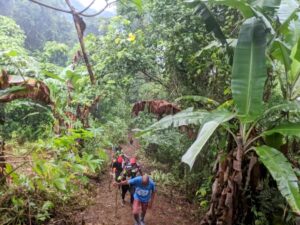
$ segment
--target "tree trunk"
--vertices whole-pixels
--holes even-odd
[[[89,60],[86,51],[83,39],[84,29],[85,31],[85,26],[86,26],[83,20],[78,14],[73,6],[71,5],[69,0],[65,0],[65,1],[69,7],[72,13],[73,18],[75,26],[77,32],[78,38],[82,52],[83,57],[89,74],[91,83],[92,83],[94,86],[96,82],[95,77],[93,73],[92,68],[89,62]]]
[[[235,225],[239,215],[244,215],[244,201],[242,197],[243,183],[243,173],[242,168],[243,156],[244,150],[243,152],[242,137],[237,137],[238,144],[235,149],[230,150],[225,159],[223,157],[219,157],[216,177],[214,182],[212,186],[212,193],[209,211],[206,213],[205,217],[201,220],[201,225]]]
[[[1,185],[5,183],[5,179],[3,179],[5,175],[4,174],[5,166],[6,168],[4,153],[4,141],[2,140],[0,140],[0,181],[1,181],[0,185]]]

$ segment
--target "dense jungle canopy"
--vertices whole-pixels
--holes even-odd
[[[170,224],[191,225],[263,225],[300,224],[300,19],[300,2],[296,0],[89,0],[0,0],[0,224],[86,224],[127,225],[134,224],[129,203],[121,206],[121,194],[113,177],[115,172],[111,172],[111,163],[118,159],[114,150],[121,149],[124,160],[131,158],[137,159],[142,171],[150,176],[156,184],[157,196],[152,208],[148,210],[145,220],[146,225]]]

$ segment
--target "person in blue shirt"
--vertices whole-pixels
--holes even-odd
[[[148,208],[152,208],[152,206],[154,199],[155,193],[156,191],[155,184],[151,178],[147,175],[142,175],[144,176],[138,176],[129,180],[122,181],[119,183],[115,183],[115,185],[127,185],[134,186],[135,187],[134,200],[132,210],[135,221],[135,225],[144,225],[144,219]]]

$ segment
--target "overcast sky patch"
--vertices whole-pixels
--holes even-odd
[[[106,4],[105,0],[96,0],[92,7],[91,8],[96,10],[100,10],[104,8]],[[91,0],[78,0],[82,5],[87,6],[93,1]],[[109,11],[114,12],[116,11],[116,7],[114,3],[113,5],[110,6],[105,10]],[[109,2],[111,2],[110,0]]]

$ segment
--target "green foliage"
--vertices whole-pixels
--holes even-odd
[[[62,67],[66,66],[66,64],[68,60],[68,47],[67,45],[62,43],[58,43],[54,41],[49,41],[47,42],[46,42],[42,51],[42,60],[45,62],[55,64]]]
[[[200,14],[206,26],[207,33],[208,32],[213,32],[214,36],[223,44],[221,45],[227,45],[227,41],[225,36],[216,19],[209,9],[203,2],[199,2],[199,3],[195,10],[195,14]]]
[[[0,10],[0,14],[13,18],[20,27],[24,30],[27,37],[25,43],[26,48],[30,50],[42,49],[45,42],[50,41],[55,41],[69,44],[73,44],[76,39],[76,33],[73,25],[71,21],[67,19],[67,17],[59,12],[42,7],[35,4],[26,0],[20,0],[18,1],[11,1],[9,4],[5,2],[5,6],[1,5]],[[52,5],[62,7],[61,1],[57,0],[51,0],[46,3]]]
[[[191,124],[196,125],[200,125],[208,114],[210,114],[206,111],[195,111],[194,112],[192,108],[190,108],[173,115],[169,115],[158,121],[142,131],[139,132],[139,135],[150,131],[154,131],[164,129],[171,127],[177,127],[189,125]]]
[[[275,133],[277,133],[281,134],[285,136],[295,136],[299,137],[300,135],[300,127],[299,123],[285,123],[273,128],[273,129],[263,132],[263,135],[271,135]]]
[[[206,117],[205,117],[196,140],[195,141],[186,152],[182,157],[182,161],[189,165],[191,169],[192,168],[194,163],[195,162],[198,155],[201,151],[206,143],[214,132],[216,128],[217,129],[219,125],[226,122],[230,120],[234,117],[234,114],[224,111],[216,111],[211,113]]]
[[[12,173],[13,183],[9,189],[1,187],[0,202],[5,204],[0,209],[0,223],[29,224],[26,209],[31,208],[32,223],[37,224],[45,223],[60,206],[70,205],[73,199],[81,195],[89,181],[86,175],[97,175],[105,168],[108,157],[103,149],[126,141],[129,128],[141,127],[147,131],[141,138],[141,145],[147,156],[153,159],[156,170],[152,173],[161,186],[173,188],[185,193],[189,199],[197,201],[202,209],[208,208],[212,179],[211,173],[217,153],[236,147],[229,146],[228,135],[233,135],[234,140],[241,136],[245,153],[253,146],[258,146],[263,142],[279,149],[284,144],[298,143],[299,104],[290,100],[297,99],[299,92],[299,20],[298,3],[294,0],[270,1],[241,1],[235,0],[193,1],[197,6],[196,11],[182,0],[121,1],[118,5],[118,16],[99,24],[101,35],[91,34],[83,37],[97,82],[91,86],[85,65],[81,57],[75,65],[68,65],[80,45],[68,46],[74,42],[74,26],[62,15],[45,8],[20,0],[0,4],[0,13],[12,16],[24,30],[26,35],[14,21],[5,17],[0,17],[0,50],[6,51],[0,54],[1,69],[7,70],[10,74],[31,76],[43,80],[51,90],[51,97],[56,106],[54,111],[32,103],[16,101],[1,107],[2,136],[21,143],[27,140],[34,140],[39,146],[30,157],[33,161],[30,176],[20,170]],[[275,224],[276,214],[283,213],[285,201],[271,184],[266,184],[266,190],[272,189],[276,195],[274,201],[259,191],[252,193],[248,190],[255,224]],[[290,165],[280,154],[264,149],[269,147],[257,147],[263,149],[258,153],[267,168],[276,172],[275,180],[285,180],[277,185],[294,210],[298,206],[287,191],[286,186],[291,183],[295,186],[296,179]],[[154,117],[142,111],[137,118],[131,118],[132,103],[139,100],[164,99],[171,101],[177,98],[181,108],[189,107],[191,103],[196,110],[188,109],[177,114],[168,116],[159,121]],[[90,128],[84,130],[81,119],[74,120],[69,115],[79,115],[78,110],[92,106],[88,119]],[[60,136],[42,143],[35,140],[52,138],[52,126],[62,124]],[[193,139],[193,131],[201,126],[197,139]],[[283,175],[274,165],[282,165],[281,168],[288,168]],[[179,159],[183,156],[182,160],[194,168],[191,172]],[[11,173],[15,165],[9,163],[5,171]],[[0,95],[16,90],[9,88],[0,91]],[[88,30],[97,26],[86,20]],[[57,0],[50,0],[49,4],[61,6]],[[231,87],[232,54],[235,47]],[[266,43],[267,29],[273,36]],[[63,123],[67,123],[75,129],[67,130]],[[189,138],[182,126],[190,130]],[[29,145],[15,147],[21,151]],[[289,175],[295,180],[284,182]],[[2,198],[6,193],[10,194],[8,198]],[[29,50],[43,49],[34,53]],[[274,211],[268,210],[274,204]],[[297,195],[296,187],[292,194]],[[296,150],[289,150],[294,155]],[[266,201],[273,202],[269,206]]]
[[[54,120],[53,116],[49,109],[36,103],[29,102],[25,101],[16,101],[5,105],[4,110],[4,119],[5,123],[1,127],[1,136],[6,139],[11,138],[16,138],[19,142],[30,141],[36,140],[40,138],[48,138],[53,134],[51,129],[53,124]]]
[[[297,104],[290,102],[276,105],[272,107],[263,114],[263,97],[266,102],[270,99],[265,96],[267,91],[271,92],[275,88],[270,74],[273,72],[270,67],[267,74],[266,65],[267,57],[266,57],[267,43],[267,31],[274,35],[277,30],[273,28],[275,21],[270,21],[270,17],[259,7],[270,7],[269,3],[253,1],[248,3],[244,1],[214,1],[214,3],[220,4],[224,4],[239,8],[246,18],[253,17],[245,21],[242,26],[235,51],[232,76],[232,86],[233,100],[237,107],[233,110],[238,112],[238,120],[233,120],[228,124],[224,124],[225,129],[232,135],[237,145],[241,145],[246,154],[251,146],[261,144],[259,139],[263,134],[265,128],[278,125],[278,121],[282,122],[288,120],[292,121],[296,120],[298,108]],[[270,39],[269,43],[275,40],[271,53],[283,64],[272,69],[280,71],[280,66],[288,68],[292,71],[286,71],[285,83],[281,81],[282,77],[277,78],[281,84],[284,98],[279,101],[293,99],[297,95],[291,96],[294,83],[292,86],[288,79],[291,74],[295,74],[294,78],[298,77],[298,60],[294,60],[298,54],[297,47],[290,48],[288,44],[281,42],[284,38],[279,41],[274,39]],[[218,117],[213,112],[209,112],[207,117],[202,121],[202,127],[199,132],[197,139],[181,159],[192,167],[199,153],[218,126],[223,122],[230,120],[235,117],[233,113],[224,117],[218,121]],[[269,166],[270,164],[275,165],[282,163],[282,167],[287,168],[283,174],[277,171],[275,180],[283,180],[287,177],[286,173],[292,177],[289,181],[293,182],[292,186],[298,183],[296,178],[291,168],[291,164],[284,159],[273,152],[272,156],[268,156],[259,154],[270,173],[274,176],[274,172],[275,168]],[[299,189],[294,187],[292,191],[289,191],[289,182],[278,182],[278,188],[284,197],[286,197],[289,204],[294,211],[298,212],[296,200],[292,198],[299,195]],[[274,132],[270,131],[270,134],[275,133],[279,133],[285,135],[298,135],[299,130],[296,124],[279,127],[285,129],[278,129],[274,128]],[[165,127],[162,119],[157,123],[162,128],[171,126],[173,122],[172,118],[176,116],[169,117]],[[187,115],[183,115],[180,121],[186,120],[187,125],[190,122]],[[287,117],[283,114],[281,115],[275,110],[287,111]],[[232,108],[227,103],[221,105],[220,108]],[[279,13],[273,9],[277,7],[273,5],[272,14]],[[278,113],[271,119],[269,113]],[[266,120],[265,124],[256,122],[261,120]],[[267,83],[271,82],[270,86],[264,85],[268,77]],[[231,151],[232,146],[228,145],[227,150]],[[288,2],[282,1],[281,6]],[[254,129],[259,134],[253,134]],[[299,46],[296,42],[292,46]],[[285,143],[272,143],[278,145]],[[287,14],[292,14],[291,9]],[[281,34],[284,35],[289,33],[287,32]],[[280,21],[282,24],[286,21]],[[295,20],[294,16],[291,21]],[[216,46],[212,44],[210,46]]]
[[[263,104],[262,99],[265,81],[267,76],[265,62],[266,34],[266,30],[262,21],[256,18],[252,18],[245,21],[242,26],[240,32],[237,46],[235,51],[232,74],[232,91],[235,104],[237,105],[238,115],[244,123],[250,122],[256,119],[261,113],[263,109]]]
[[[152,24],[149,28],[148,35],[149,39],[162,53],[161,58],[165,59],[163,72],[165,76],[169,76],[173,84],[174,90],[183,95],[196,95],[205,96],[221,101],[228,96],[223,94],[223,87],[229,85],[230,66],[226,63],[230,59],[225,48],[209,47],[204,51],[203,50],[215,38],[207,33],[205,25],[198,15],[194,15],[194,9],[190,8],[183,0],[177,0],[175,1],[150,1],[148,6],[152,15]],[[239,21],[239,15],[236,11],[221,7],[209,9],[217,20],[220,26],[224,28],[222,32],[226,35],[232,31],[231,26]]]
[[[82,187],[86,185],[89,181],[86,175],[91,174],[99,174],[108,162],[108,158],[105,152],[99,148],[95,148],[86,153],[83,148],[78,144],[77,140],[81,139],[85,142],[96,138],[91,131],[83,130],[71,130],[70,134],[51,140],[45,142],[41,141],[37,147],[32,147],[34,150],[30,157],[33,161],[30,175],[26,174],[26,171],[13,171],[13,165],[7,164],[5,173],[11,173],[12,183],[9,187],[1,187],[5,194],[4,198],[0,198],[2,206],[0,210],[1,214],[0,219],[1,224],[24,224],[28,223],[28,218],[25,212],[30,207],[32,217],[31,221],[39,224],[47,221],[54,213],[53,208],[58,209],[74,202],[74,198],[84,195]],[[76,206],[82,203],[76,199]],[[11,198],[5,198],[6,195],[13,197]],[[13,208],[13,211],[7,210],[9,208]],[[28,205],[28,199],[30,199],[30,205]]]
[[[180,158],[183,153],[190,142],[185,134],[180,132],[173,129],[168,129],[168,130],[156,132],[154,135],[149,136],[145,136],[142,140],[146,155],[150,156],[157,161],[166,164],[170,166],[180,162]],[[163,135],[163,139],[161,138]]]
[[[295,222],[291,212],[284,213],[286,210],[286,205],[284,204],[284,200],[277,188],[272,185],[273,180],[268,177],[261,182],[261,189],[254,199],[259,203],[251,209],[255,217],[255,224],[258,225],[284,224],[288,224],[292,225],[296,223]]]
[[[259,155],[260,159],[263,163],[268,169],[274,179],[277,182],[278,188],[281,193],[286,199],[293,211],[294,212],[299,215],[300,211],[300,196],[299,191],[298,180],[290,164],[287,160],[282,153],[275,149],[267,146],[255,147],[255,152]]]
[[[24,47],[25,37],[24,31],[21,29],[19,25],[17,25],[15,21],[7,17],[1,16],[0,17],[0,51],[5,51],[14,50],[19,51],[24,53],[25,51]]]

